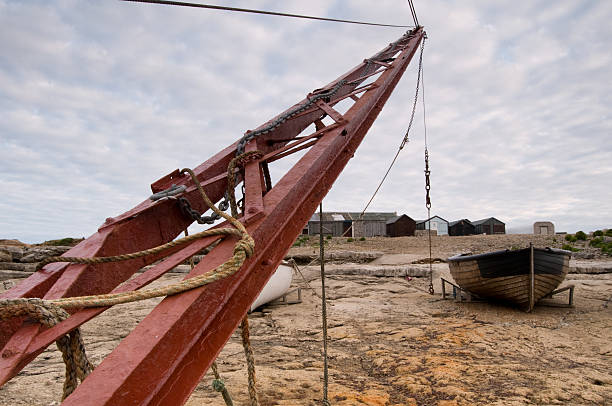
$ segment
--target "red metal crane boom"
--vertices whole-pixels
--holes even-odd
[[[104,360],[63,403],[69,405],[183,404],[217,356],[265,284],[353,154],[379,113],[417,50],[424,35],[423,27],[417,27],[323,88],[316,90],[297,104],[215,155],[194,170],[209,197],[216,202],[224,197],[227,187],[227,166],[238,151],[262,151],[263,157],[245,164],[244,170],[236,171],[236,180],[244,182],[244,215],[239,218],[255,241],[255,252],[234,275],[206,286],[164,299]],[[184,247],[174,248],[170,256],[123,285],[137,270],[160,259],[160,254],[118,263],[83,265],[59,263],[48,265],[9,291],[2,294],[0,298],[41,297],[46,299],[132,290],[146,285],[199,251],[217,241],[220,237],[208,237]],[[122,215],[107,219],[97,232],[64,255],[87,257],[116,255],[142,250],[171,241],[194,220],[184,214],[174,199],[157,201],[146,200]],[[0,333],[0,384],[10,379],[54,341],[106,309],[94,308],[76,311],[68,319],[49,329],[21,319],[2,322]],[[177,170],[152,184],[153,193],[160,192],[175,184],[187,187],[182,195],[200,214],[207,209],[191,179]],[[208,272],[231,257],[235,240],[228,237],[217,244],[193,270],[188,277]],[[307,150],[305,154],[277,183],[271,184],[264,175],[268,164],[296,152]],[[353,100],[352,105],[343,115],[333,107],[344,99]],[[313,124],[316,128],[309,134],[299,136]],[[334,121],[327,125],[321,120],[327,116]]]

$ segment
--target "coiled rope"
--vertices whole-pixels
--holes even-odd
[[[189,173],[204,201],[212,210],[235,227],[207,230],[164,245],[136,253],[110,257],[85,258],[65,257],[48,258],[37,269],[51,262],[64,262],[88,264],[122,261],[161,252],[178,245],[211,235],[236,236],[240,238],[234,248],[232,257],[227,261],[213,270],[201,275],[174,284],[159,288],[126,292],[55,299],[23,298],[0,300],[0,321],[18,317],[29,317],[48,327],[53,326],[70,316],[65,309],[73,308],[102,307],[177,294],[205,285],[232,275],[241,267],[247,257],[252,256],[254,249],[254,241],[240,222],[233,217],[217,209],[204,192],[194,172],[188,168],[180,171]],[[55,341],[62,353],[66,366],[66,377],[63,400],[78,386],[78,380],[83,381],[93,368],[87,359],[79,328]]]

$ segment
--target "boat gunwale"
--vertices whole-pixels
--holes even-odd
[[[458,254],[447,258],[447,262],[461,262],[481,259],[484,258],[488,258],[505,255],[509,253],[520,252],[525,251],[529,251],[529,248],[523,248],[525,249],[513,250],[508,249],[479,254],[470,255],[464,254]],[[534,250],[542,252],[549,253],[571,256],[572,252],[570,251],[554,248],[547,247],[545,248],[534,248]]]

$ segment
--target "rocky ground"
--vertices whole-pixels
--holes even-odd
[[[427,239],[408,237],[369,239],[348,244],[344,238],[327,241],[325,249],[335,254],[335,260],[326,267],[330,274],[327,279],[329,342],[329,399],[332,405],[526,405],[532,404],[612,405],[612,302],[605,306],[612,294],[612,261],[606,256],[574,262],[574,271],[591,273],[571,273],[563,284],[575,284],[575,304],[573,308],[539,306],[530,314],[498,304],[442,300],[439,276],[451,279],[445,262],[433,263],[435,295],[428,295],[428,275],[429,265],[422,262],[428,255]],[[294,277],[294,287],[302,288],[302,303],[289,305],[271,305],[250,314],[251,336],[256,358],[261,405],[321,405],[323,368],[319,268],[313,264],[300,266]],[[51,346],[16,377],[0,389],[0,405],[59,404],[63,379],[63,364],[57,350]],[[83,326],[88,355],[97,365],[159,300],[150,300],[111,309]],[[442,259],[459,252],[479,252],[525,246],[532,240],[539,246],[561,246],[552,237],[508,236],[438,237],[433,238],[433,256]],[[247,404],[246,368],[239,336],[234,334],[218,359],[219,370],[236,404]],[[224,405],[222,397],[211,388],[212,377],[208,372],[188,401],[188,405]],[[300,257],[302,263],[317,253],[314,239],[289,252]],[[348,251],[370,253],[369,263],[346,264]],[[172,273],[155,284],[167,283],[181,279],[184,275]],[[565,292],[552,301],[558,305],[567,301]]]

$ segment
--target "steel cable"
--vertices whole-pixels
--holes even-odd
[[[297,14],[277,12],[263,10],[239,8],[234,7],[184,2],[177,1],[157,0],[122,0],[120,1],[166,5],[188,7],[238,12],[286,17],[306,19],[333,22],[385,27],[396,28],[409,28],[412,26],[377,23],[351,20],[340,19],[312,16]]]
[[[369,206],[379,191],[391,170],[395,163],[401,151],[409,140],[408,136],[414,121],[414,117],[418,98],[422,74],[422,63],[423,53],[425,41],[425,37],[423,37],[421,45],[421,49],[420,53],[416,87],[415,91],[415,95],[410,118],[407,130],[403,139],[393,159],[386,172],[373,194],[368,202],[362,211],[359,217],[361,219]]]

